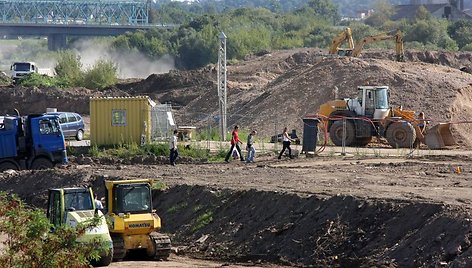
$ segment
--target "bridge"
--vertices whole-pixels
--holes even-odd
[[[140,29],[148,29],[157,26],[149,24],[149,18],[150,0],[0,0],[0,36],[19,36],[23,35],[48,36],[48,48],[51,50],[57,50],[66,47],[67,36],[90,36],[119,35],[129,31],[134,31]]]

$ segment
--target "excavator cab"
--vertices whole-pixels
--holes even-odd
[[[350,28],[345,28],[345,30],[341,32],[332,40],[331,45],[329,50],[329,54],[336,54],[339,56],[351,56],[354,48],[354,43],[352,35],[352,32]],[[347,41],[348,47],[346,48],[340,48],[341,44]]]
[[[124,180],[106,180],[104,181],[106,190],[106,216],[110,223],[109,228],[113,242],[113,261],[120,261],[129,253],[133,251],[144,251],[149,259],[165,259],[169,258],[171,242],[169,236],[158,233],[161,227],[161,219],[152,208],[152,180],[148,179]]]

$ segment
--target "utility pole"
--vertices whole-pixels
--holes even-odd
[[[220,132],[222,141],[226,141],[227,117],[226,119],[227,113],[227,72],[226,68],[227,64],[226,57],[226,35],[222,31],[219,35],[218,66],[217,75],[218,91],[219,113],[219,118]]]

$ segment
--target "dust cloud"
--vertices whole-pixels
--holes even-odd
[[[134,50],[126,54],[121,54],[114,51],[107,42],[97,43],[97,40],[85,40],[75,43],[73,49],[80,57],[81,63],[83,64],[83,68],[87,69],[92,67],[99,59],[111,60],[111,61],[118,65],[118,77],[122,79],[131,78],[146,78],[152,74],[156,74],[165,73],[171,70],[175,69],[174,59],[171,55],[166,55],[155,61],[152,61],[147,57],[138,51]]]

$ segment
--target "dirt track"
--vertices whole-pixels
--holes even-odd
[[[328,150],[322,156],[310,159],[302,157],[294,160],[276,160],[274,155],[258,155],[256,164],[246,164],[236,160],[230,163],[180,164],[175,167],[164,165],[110,165],[72,166],[52,171],[23,171],[16,175],[0,175],[0,189],[16,192],[28,202],[44,207],[47,188],[52,187],[92,184],[97,192],[101,195],[101,175],[118,176],[130,178],[153,178],[168,185],[167,191],[155,193],[155,206],[163,219],[164,231],[171,234],[175,245],[182,254],[202,258],[253,264],[261,262],[297,266],[336,266],[361,267],[368,265],[391,267],[426,267],[445,264],[468,268],[472,263],[472,252],[469,248],[472,237],[472,179],[472,159],[470,155],[434,155],[409,158],[399,157],[378,157],[358,155],[338,156]],[[193,229],[197,218],[210,211],[213,215],[211,223],[197,230]],[[409,249],[413,242],[421,251]],[[128,267],[126,261],[113,267]],[[331,246],[319,242],[330,239]],[[456,173],[456,167],[461,167],[461,173]]]

